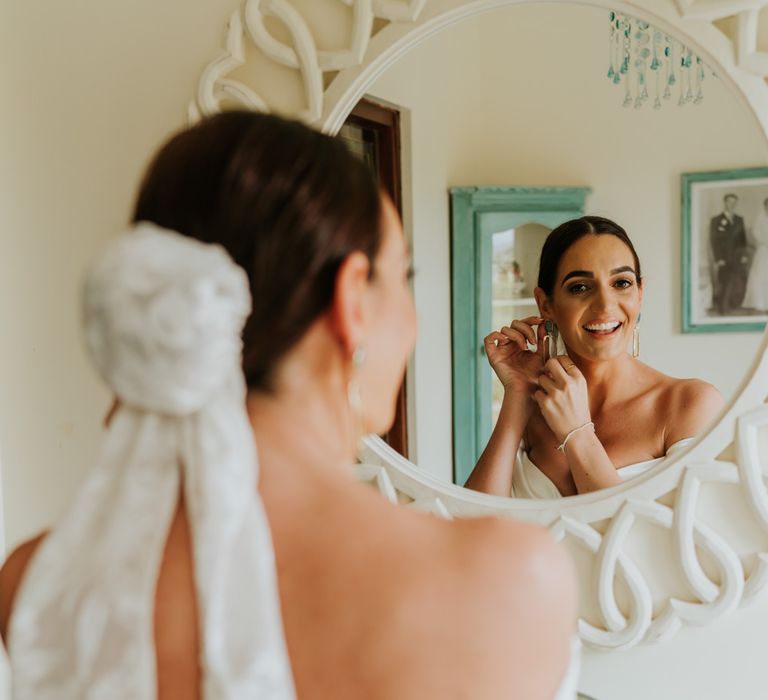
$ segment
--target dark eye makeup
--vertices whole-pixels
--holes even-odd
[[[577,282],[568,286],[567,290],[569,294],[576,295],[582,294],[590,290],[591,285],[585,282]],[[634,286],[634,280],[624,277],[615,280],[612,284],[612,286],[620,290],[625,290]]]
[[[569,285],[567,289],[569,293],[574,295],[583,293],[589,289],[588,285],[584,283],[574,283],[576,284]]]

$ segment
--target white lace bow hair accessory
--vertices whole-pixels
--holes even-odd
[[[208,245],[143,222],[112,243],[91,270],[84,289],[84,321],[86,342],[97,369],[122,403],[108,430],[99,459],[61,523],[47,537],[31,562],[16,601],[9,634],[14,698],[21,700],[143,700],[157,697],[154,621],[155,590],[167,535],[183,489],[187,517],[191,528],[201,647],[199,660],[205,700],[252,699],[291,700],[294,690],[281,621],[271,536],[257,488],[257,460],[253,436],[245,410],[245,388],[241,365],[241,330],[251,308],[247,278],[220,246]]]

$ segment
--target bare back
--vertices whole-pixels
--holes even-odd
[[[545,533],[526,525],[489,519],[448,522],[392,506],[367,488],[345,479],[313,484],[312,497],[294,502],[304,515],[289,512],[264,494],[275,543],[284,627],[299,698],[356,698],[501,697],[551,698],[567,665],[575,611],[573,576],[565,557]],[[189,531],[181,506],[169,533],[158,582],[155,612],[155,635],[160,700],[199,697],[198,632]],[[0,609],[4,635],[16,589],[40,539],[17,549],[0,574]]]
[[[390,505],[370,489],[346,479],[330,480],[307,489],[310,499],[300,505],[304,518],[289,518],[275,510],[269,492],[263,493],[275,540],[285,629],[299,697],[420,699],[430,697],[478,698],[503,697],[552,698],[567,665],[575,618],[574,583],[567,558],[546,533],[523,524],[493,519],[479,519],[450,522]]]
[[[169,531],[159,574],[155,599],[154,634],[157,662],[158,700],[173,700],[177,698],[195,698],[200,696],[200,675],[198,661],[199,638],[197,624],[197,608],[194,584],[190,534],[182,503],[180,504]],[[16,594],[23,581],[24,572],[39,546],[45,538],[45,533],[25,543],[13,552],[0,571],[0,633],[8,646],[8,627]]]

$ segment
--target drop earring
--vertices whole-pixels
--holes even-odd
[[[544,340],[544,363],[556,356],[557,352],[557,341],[559,334],[556,324],[550,320],[545,320],[544,324],[546,333]]]
[[[358,374],[360,369],[365,361],[366,353],[365,347],[361,344],[356,347],[352,355],[352,372],[347,387],[347,396],[352,422],[353,442],[356,456],[360,449],[360,442],[364,432],[363,421],[363,407]]]
[[[639,357],[640,351],[640,326],[641,314],[638,314],[635,327],[634,326],[632,337],[632,356],[635,358]]]

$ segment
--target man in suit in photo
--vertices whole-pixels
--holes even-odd
[[[743,218],[735,212],[738,201],[737,195],[729,193],[724,196],[724,207],[722,212],[710,220],[709,239],[711,249],[713,269],[713,308],[719,315],[726,315],[730,312],[741,307],[744,298],[749,259],[746,232]]]

